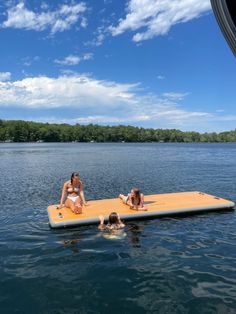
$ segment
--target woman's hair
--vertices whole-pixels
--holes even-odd
[[[109,216],[109,224],[118,224],[119,222],[118,214],[116,212],[112,212]]]
[[[78,177],[79,181],[80,179],[79,172],[73,172],[71,176],[71,185],[73,182],[74,177]]]
[[[132,191],[133,189],[134,197],[131,198],[134,199],[134,198],[138,199],[138,206],[140,204],[141,200],[141,193],[139,189],[137,188],[133,188]]]

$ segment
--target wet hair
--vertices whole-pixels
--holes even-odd
[[[78,177],[80,180],[79,172],[73,172],[71,176],[71,185],[73,182],[74,177]]]
[[[134,198],[138,199],[138,206],[140,204],[141,200],[141,193],[139,189],[138,188],[134,188],[132,189],[135,196],[131,198],[133,199],[131,200],[134,200]]]
[[[119,223],[118,214],[116,212],[112,212],[109,216],[109,224],[118,224]]]

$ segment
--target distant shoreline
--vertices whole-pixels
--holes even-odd
[[[51,142],[60,143],[224,143],[232,143],[236,142],[236,129],[231,131],[227,131],[219,133],[214,132],[208,133],[203,133],[187,131],[186,132],[176,129],[160,129],[146,128],[131,126],[120,125],[116,126],[105,126],[93,124],[85,125],[78,124],[74,125],[64,124],[56,124],[42,123],[19,120],[0,120],[0,143],[47,143]]]
[[[142,142],[114,142],[116,141],[110,142],[72,142],[55,142],[57,141],[51,142],[35,142],[31,141],[27,142],[28,141],[22,142],[23,141],[16,142],[10,141],[12,142],[6,141],[7,142],[1,141],[0,140],[0,145],[3,144],[50,144],[48,143],[55,144],[215,144],[235,144],[236,142],[236,141],[232,142],[225,142],[227,141],[221,142],[195,142],[156,142],[148,142],[150,141]]]

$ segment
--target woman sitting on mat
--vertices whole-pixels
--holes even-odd
[[[146,211],[147,209],[144,205],[144,197],[143,192],[142,194],[138,188],[133,188],[130,193],[126,196],[122,194],[119,195],[119,198],[126,204],[130,206],[130,209]]]
[[[109,231],[121,229],[125,227],[125,225],[121,220],[119,214],[115,212],[112,212],[109,216],[107,225],[104,222],[104,217],[101,215],[99,216],[100,222],[98,229],[103,230],[109,230]]]
[[[83,189],[83,185],[78,172],[73,172],[71,176],[71,179],[65,182],[63,186],[59,209],[60,208],[64,206],[65,206],[69,208],[76,214],[81,214],[82,212],[82,206],[87,204],[85,200]],[[66,199],[65,203],[64,204],[65,197]]]

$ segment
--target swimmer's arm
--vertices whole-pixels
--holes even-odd
[[[101,223],[98,227],[98,229],[102,231],[107,229],[106,226],[107,225],[101,225]]]
[[[122,221],[119,225],[119,228],[124,228],[125,226],[125,225]]]
[[[98,227],[99,230],[105,230],[106,229],[106,225],[104,223],[104,218],[101,214],[99,217],[100,221],[100,223]]]
[[[119,227],[122,228],[126,227],[125,226],[125,224],[121,221],[119,213],[117,213],[119,223]]]

